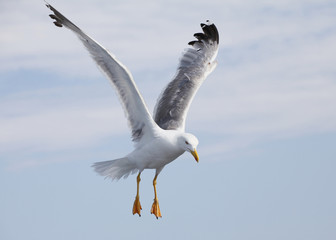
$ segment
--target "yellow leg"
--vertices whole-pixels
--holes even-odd
[[[140,217],[141,215],[141,213],[140,212],[142,208],[140,203],[139,196],[139,186],[141,178],[140,177],[141,172],[140,171],[137,177],[137,194],[135,198],[135,200],[133,206],[133,215],[137,213]]]
[[[157,196],[156,185],[157,181],[156,180],[158,175],[156,174],[153,180],[154,192],[155,196],[154,201],[152,205],[151,212],[151,214],[154,214],[158,220],[158,217],[162,217],[161,214],[160,210]]]

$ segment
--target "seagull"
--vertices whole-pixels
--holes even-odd
[[[48,3],[45,5],[54,13],[49,15],[54,20],[54,24],[58,27],[65,27],[75,33],[98,66],[111,82],[117,93],[126,116],[134,145],[134,150],[124,157],[118,159],[94,163],[92,167],[98,174],[118,181],[121,177],[126,178],[131,174],[138,173],[136,180],[137,184],[137,192],[133,206],[132,213],[141,216],[141,207],[139,194],[140,176],[144,169],[156,169],[153,181],[154,195],[154,201],[151,208],[151,213],[157,218],[162,217],[158,201],[156,185],[158,176],[164,167],[185,152],[190,152],[198,163],[199,157],[196,149],[199,143],[197,138],[192,134],[185,132],[185,123],[188,110],[197,91],[204,80],[215,68],[217,64],[216,57],[218,52],[219,36],[216,26],[208,20],[200,25],[203,32],[194,34],[195,40],[188,43],[191,47],[185,49],[180,59],[176,75],[163,91],[159,97],[155,107],[153,117],[150,113],[136,85],[130,72],[117,58],[84,32]]]

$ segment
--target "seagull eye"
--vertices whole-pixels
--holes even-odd
[[[189,145],[189,142],[187,141],[184,142],[188,145]]]

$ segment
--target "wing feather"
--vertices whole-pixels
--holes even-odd
[[[215,60],[218,52],[219,36],[218,31],[215,25],[208,21],[204,24],[203,22],[201,25],[203,32],[194,34],[194,36],[197,40],[189,42],[192,47],[185,50],[185,51],[182,55],[175,77],[173,79],[164,90],[160,96],[155,107],[154,114],[154,120],[162,129],[179,129],[184,131],[185,127],[185,122],[187,113],[192,100],[198,89],[207,76],[209,74],[213,71],[217,64]]]
[[[153,120],[145,104],[143,99],[138,90],[131,74],[125,66],[116,59],[116,58],[97,42],[87,35],[79,28],[49,4],[45,4],[54,14],[48,15],[55,20],[54,24],[58,27],[64,26],[74,32],[84,45],[89,52],[92,58],[112,83],[116,90],[119,97],[132,132],[132,137],[133,141],[138,141],[146,134],[154,134],[152,132],[156,125]]]

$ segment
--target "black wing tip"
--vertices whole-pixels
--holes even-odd
[[[52,22],[56,25],[55,26],[59,27],[63,27],[63,25],[60,20],[56,15],[52,14],[50,14],[49,17],[54,20],[56,21]]]
[[[206,23],[201,23],[201,26],[203,31],[208,37],[210,39],[215,42],[219,43],[219,34],[217,28],[214,23],[213,23],[208,20],[207,19]]]
[[[187,44],[192,45],[193,45],[198,42],[206,41],[206,42],[210,40],[213,42],[219,43],[219,34],[217,28],[214,23],[212,23],[208,20],[207,19],[206,23],[201,23],[200,25],[203,31],[203,33],[195,33],[194,36],[199,41],[192,41]]]
[[[53,22],[55,26],[59,27],[63,27],[64,26],[56,21],[54,22]]]
[[[48,3],[49,2],[44,1],[46,6],[50,9],[52,10],[53,7]]]
[[[192,46],[198,41],[194,40],[194,41],[187,42],[189,43],[187,44]]]
[[[53,13],[48,16],[54,20],[56,21],[52,22],[58,27],[63,27],[63,26],[68,28],[78,33],[83,31],[80,29],[68,19],[62,14],[58,11],[52,6],[48,3],[46,1],[46,5]]]
[[[51,14],[49,14],[49,17],[54,20],[56,21],[52,22],[56,25],[55,26],[59,27],[63,27],[63,26],[60,21],[58,17],[55,15],[56,13],[55,12],[53,7],[47,2],[45,1],[46,8],[47,6],[50,10],[54,12],[55,14]]]

